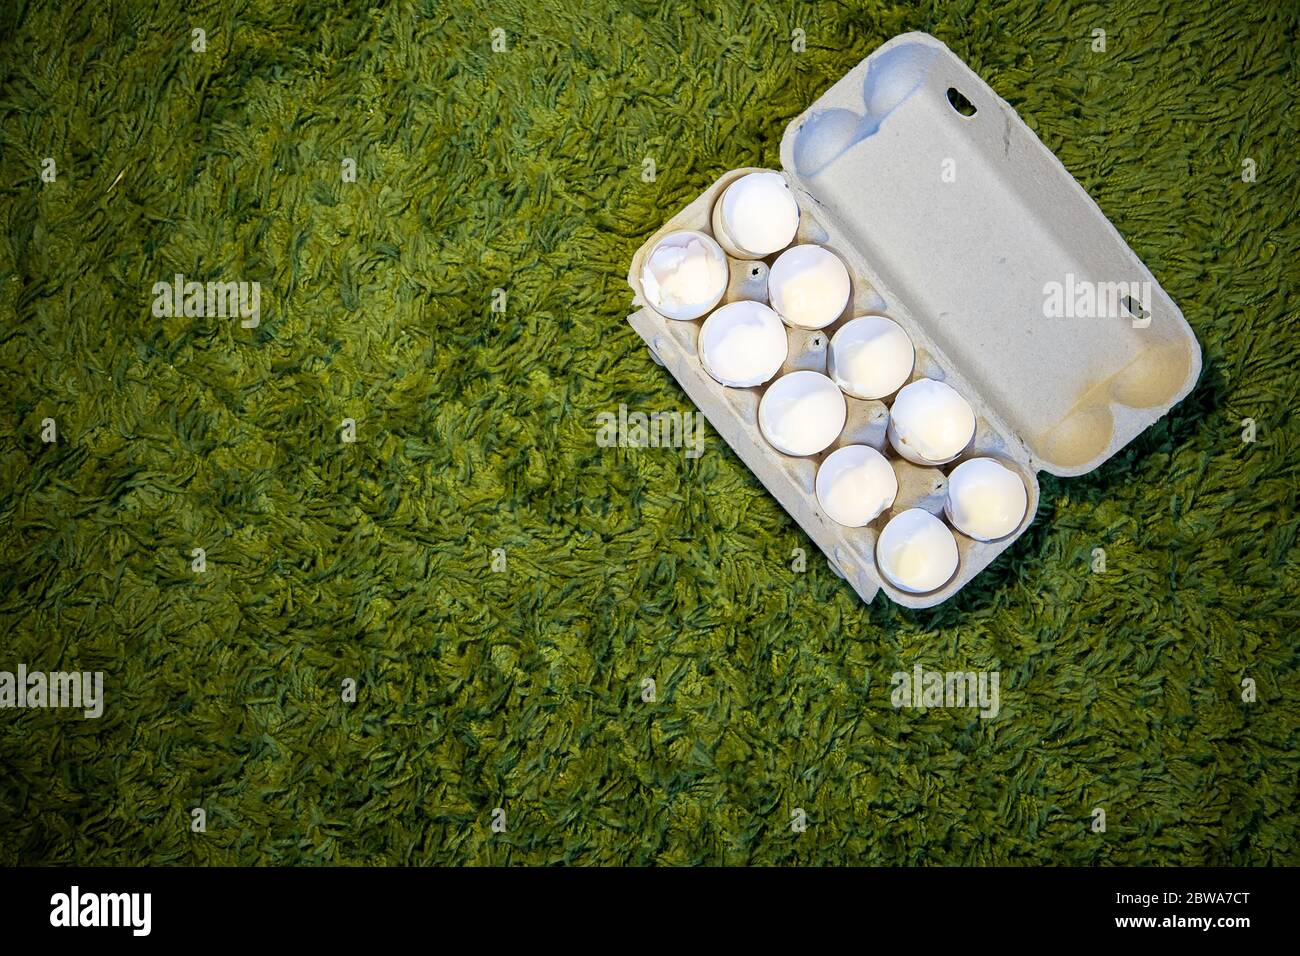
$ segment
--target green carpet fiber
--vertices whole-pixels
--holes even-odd
[[[1297,864],[1298,713],[1297,322],[1297,8],[1295,2],[1046,2],[688,4],[561,2],[381,3],[7,3],[0,31],[0,316],[0,669],[104,671],[106,705],[97,721],[65,709],[0,709],[0,864]],[[1044,475],[1036,524],[958,597],[930,612],[862,602],[711,429],[704,454],[597,446],[598,413],[694,407],[628,327],[627,263],[645,238],[725,170],[776,165],[784,125],[886,38],[915,28],[936,34],[1010,102],[1086,188],[1184,311],[1204,350],[1205,370],[1189,398],[1093,474],[1063,481]],[[990,721],[967,709],[894,709],[889,677],[915,667],[999,672],[1001,711]],[[186,279],[261,282],[261,320],[153,315],[152,285]]]

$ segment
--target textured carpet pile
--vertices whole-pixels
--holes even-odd
[[[63,710],[0,710],[0,864],[630,864],[1297,864],[1299,476],[1298,8],[1289,2],[747,3],[432,3],[136,2],[7,4],[0,25],[0,669],[104,671],[107,702],[98,721]],[[1185,313],[1204,350],[1205,372],[1187,400],[1092,475],[1044,481],[1034,527],[953,601],[926,613],[861,602],[715,433],[698,461],[673,450],[598,447],[599,412],[693,408],[628,327],[627,263],[645,237],[728,168],[778,165],[784,125],[883,40],[913,28],[935,33],[1010,102],[1093,196]],[[1001,672],[1001,714],[892,708],[889,675],[914,667]],[[189,279],[261,282],[262,320],[153,316],[151,287],[179,272]]]

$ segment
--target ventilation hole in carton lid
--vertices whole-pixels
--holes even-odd
[[[751,268],[750,273],[751,277],[758,277],[761,272],[760,268],[756,266]]]
[[[1125,295],[1121,301],[1125,309],[1132,318],[1137,321],[1149,324],[1150,314],[1145,310],[1141,304],[1130,295]]]
[[[953,109],[960,114],[966,117],[971,117],[976,114],[977,108],[959,91],[954,87],[949,87],[947,91],[946,95],[949,102]]]

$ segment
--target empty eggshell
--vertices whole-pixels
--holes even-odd
[[[760,430],[767,441],[780,452],[794,456],[806,456],[818,453],[831,445],[843,429],[847,415],[847,408],[842,392],[827,376],[815,371],[801,370],[784,375],[769,386],[761,399],[758,415]]]
[[[868,315],[853,319],[838,329],[830,341],[829,352],[829,371],[831,376],[847,394],[860,399],[872,400],[884,398],[901,388],[911,374],[915,359],[914,347],[906,333],[898,324],[883,316]]]
[[[826,515],[839,524],[849,527],[864,527],[893,504],[898,492],[897,475],[887,459],[874,448],[864,445],[847,445],[831,453],[822,463],[816,475],[815,488],[818,501]]]
[[[989,541],[1004,537],[1014,531],[1023,519],[1027,506],[1027,491],[1020,476],[992,458],[974,458],[959,464],[948,476],[945,513],[954,526],[964,534],[981,541]]]
[[[659,241],[645,260],[641,274],[641,285],[649,305],[666,318],[678,320],[693,320],[711,311],[723,297],[729,282],[729,265],[725,254],[713,237],[690,229],[669,234]]]
[[[786,360],[788,351],[788,341],[786,328],[772,309],[757,301],[741,300],[722,306],[709,315],[700,331],[698,346],[701,362],[709,375],[722,384],[733,387],[750,387],[760,385],[777,374]]]
[[[769,299],[772,306],[786,323],[794,327],[813,330],[828,326],[842,315],[849,301],[851,284],[847,268],[837,255],[819,245],[803,244],[789,248],[777,258],[769,273]]]
[[[944,522],[929,512],[921,509],[909,509],[893,517],[884,528],[876,544],[876,564],[885,577],[898,588],[913,593],[924,593],[936,590],[951,580],[959,565],[959,553],[954,535]]]
[[[743,176],[728,186],[714,208],[712,220],[714,234],[725,251],[739,259],[758,259],[780,251],[793,241],[799,225],[799,208],[784,177],[776,172],[755,172]]]
[[[975,416],[969,403],[948,384],[932,379],[918,379],[899,390],[891,409],[887,435],[891,444],[901,456],[914,463],[924,465],[940,465],[953,460],[969,445],[975,434]]]

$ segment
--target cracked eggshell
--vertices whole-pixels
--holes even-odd
[[[758,417],[761,434],[774,448],[787,455],[804,457],[816,454],[831,445],[843,430],[847,415],[847,408],[842,392],[828,377],[816,371],[802,370],[783,375],[769,386],[760,401]]]
[[[866,400],[877,400],[892,394],[904,385],[911,374],[915,363],[914,346],[905,331],[891,319],[881,316],[869,315],[850,320],[836,331],[829,345],[829,373],[840,388],[853,397]]]
[[[950,386],[943,382],[928,378],[917,380],[903,387],[898,393],[891,408],[887,435],[891,444],[904,459],[920,465],[941,465],[956,459],[973,440],[976,426],[974,413],[969,403]]]
[[[784,322],[794,327],[810,330],[821,329],[838,319],[847,307],[851,291],[851,283],[847,268],[839,257],[826,248],[813,244],[802,244],[789,248],[777,258],[769,273],[769,300]]]
[[[836,450],[826,457],[817,471],[815,489],[818,501],[825,514],[838,524],[855,528],[865,526],[893,505],[898,492],[897,475],[887,459],[874,448],[864,445],[847,445]]]
[[[668,235],[659,241],[645,260],[641,274],[641,286],[648,304],[657,312],[667,318],[681,321],[697,319],[712,310],[725,294],[730,278],[729,266],[725,253],[713,238],[701,232],[690,230],[682,230]]]
[[[944,522],[929,512],[921,509],[909,509],[893,517],[881,533],[876,545],[877,566],[888,581],[902,590],[912,593],[927,593],[940,588],[953,578],[959,564],[959,553],[954,535]]]
[[[778,373],[786,360],[788,352],[788,340],[786,328],[772,309],[760,302],[741,300],[719,307],[705,320],[699,334],[698,347],[701,362],[708,374],[723,385],[733,387],[751,387],[763,384]]]
[[[1027,507],[1028,496],[1022,477],[992,458],[974,458],[961,463],[948,475],[945,514],[957,530],[976,540],[991,541],[1010,535],[1023,520]]]
[[[784,177],[778,173],[765,171],[746,174],[727,187],[720,200],[715,203],[712,218],[713,231],[718,241],[727,253],[742,259],[760,259],[780,251],[793,241],[798,229],[800,216],[798,205]]]

